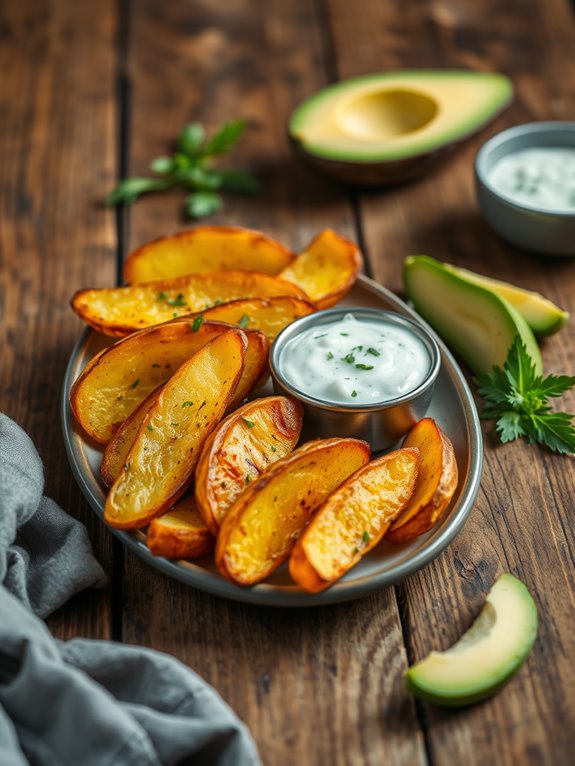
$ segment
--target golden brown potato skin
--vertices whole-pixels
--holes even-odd
[[[241,585],[251,585],[263,580],[288,558],[297,538],[314,513],[330,493],[361,466],[368,462],[371,448],[367,442],[349,438],[330,438],[309,442],[270,466],[255,482],[251,482],[229,510],[222,523],[216,545],[216,563],[223,576]]]
[[[417,423],[406,436],[402,446],[417,447],[421,454],[421,463],[419,476],[414,495],[407,507],[393,524],[385,539],[397,543],[409,541],[431,529],[442,517],[449,506],[458,484],[458,468],[452,443],[432,418],[424,418]]]
[[[87,433],[98,442],[106,444],[118,428],[152,391],[167,381],[180,366],[210,340],[230,329],[230,325],[220,322],[204,322],[195,324],[187,320],[173,320],[165,324],[147,328],[117,342],[92,359],[72,386],[70,397],[70,403],[75,416]],[[266,372],[269,343],[264,333],[247,329],[248,347],[241,383],[236,392],[236,403],[242,401]]]
[[[289,565],[290,573],[295,582],[309,592],[319,592],[332,584],[358,563],[360,559],[379,543],[392,522],[405,507],[413,494],[416,485],[420,456],[418,448],[403,448],[387,454],[359,469],[326,499],[298,540],[291,555]]]
[[[294,256],[283,245],[258,231],[232,226],[198,226],[148,242],[129,254],[124,266],[124,281],[133,284],[163,279],[169,279],[192,273],[237,269],[272,274],[277,274],[290,263]]]
[[[117,429],[105,448],[100,469],[100,476],[105,486],[110,488],[116,480],[125,464],[128,453],[132,446],[138,431],[148,411],[159,395],[162,386],[160,386],[150,393],[146,398]]]
[[[148,547],[154,555],[180,559],[191,559],[206,555],[212,552],[215,544],[215,540],[201,519],[192,496],[188,495],[182,499],[165,514],[152,520],[148,526],[146,540]]]
[[[316,236],[312,241],[278,276],[289,281],[303,289],[310,300],[320,309],[328,308],[334,305],[351,289],[363,264],[361,253],[355,244],[339,235],[330,229],[326,229]]]
[[[112,526],[118,528],[134,528],[141,527],[170,508],[186,490],[191,480],[203,441],[215,427],[223,415],[232,397],[242,372],[247,344],[246,335],[240,329],[229,329],[209,342],[181,366],[166,384],[144,419],[121,472],[111,489],[106,500],[104,518]]]
[[[205,320],[225,322],[241,327],[263,331],[271,342],[286,326],[299,317],[315,312],[317,307],[309,301],[293,296],[277,296],[268,298],[257,298],[241,299],[224,303],[201,312]]]
[[[230,270],[191,274],[170,280],[163,280],[122,287],[80,290],[73,297],[71,303],[73,310],[89,325],[106,335],[122,337],[148,326],[165,322],[179,316],[200,312],[213,305],[242,298],[292,295],[305,300],[309,298],[300,287],[277,276],[245,271]]]
[[[280,396],[273,396],[249,402],[226,417],[205,442],[196,468],[195,483],[195,498],[198,509],[206,525],[213,535],[217,535],[225,514],[241,493],[272,463],[280,459],[292,451],[298,441],[302,427],[303,409],[299,402]]]

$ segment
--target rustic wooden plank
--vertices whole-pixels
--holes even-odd
[[[82,499],[66,460],[60,425],[60,390],[69,354],[82,328],[68,306],[72,291],[89,284],[109,284],[114,278],[115,246],[113,214],[102,210],[99,202],[114,178],[114,60],[115,13],[112,2],[89,3],[62,0],[52,3],[4,3],[1,25],[0,154],[2,184],[0,188],[0,344],[2,351],[2,371],[0,377],[0,408],[24,427],[34,440],[45,463],[46,493],[87,524],[99,558],[109,569],[111,556],[110,538]],[[108,592],[80,596],[50,620],[50,626],[61,638],[79,634],[105,637],[109,635]]]
[[[400,690],[406,659],[396,604],[391,590],[353,604],[313,610],[283,610],[242,605],[197,592],[162,577],[128,554],[126,560],[124,639],[172,652],[211,682],[250,726],[266,764],[338,764],[423,763],[424,752],[411,701]],[[247,117],[250,126],[233,161],[257,173],[266,191],[259,198],[227,198],[225,210],[211,220],[260,228],[297,250],[326,225],[354,237],[353,214],[342,191],[308,172],[290,159],[285,134],[286,117],[297,102],[330,80],[330,57],[323,34],[322,18],[314,4],[302,1],[261,5],[254,0],[236,0],[220,8],[216,4],[174,2],[162,5],[148,0],[133,6],[129,68],[132,93],[130,171],[141,174],[151,158],[166,151],[167,143],[187,120],[201,120],[209,129],[230,118]],[[187,224],[181,217],[181,199],[177,194],[141,200],[131,211],[130,242],[132,246]]]
[[[475,3],[364,3],[361,14],[343,0],[328,0],[338,75],[342,78],[366,72],[419,67],[465,67],[506,72],[513,77],[518,93],[512,108],[434,174],[412,184],[361,196],[361,218],[365,240],[378,280],[400,292],[402,261],[407,254],[423,252],[539,291],[574,312],[575,273],[569,261],[536,259],[498,240],[479,216],[473,189],[473,161],[476,150],[488,136],[507,126],[536,119],[574,119],[573,72],[565,67],[575,43],[575,26],[569,5],[558,0],[546,3],[479,0]],[[525,581],[540,606],[541,622],[538,642],[525,668],[493,701],[463,712],[452,713],[426,709],[429,748],[435,763],[561,764],[573,763],[569,733],[575,724],[575,675],[572,661],[575,651],[572,624],[575,578],[573,557],[572,490],[575,466],[571,458],[554,456],[518,443],[496,448],[486,439],[487,455],[480,497],[466,527],[449,549],[431,566],[404,584],[407,626],[415,659],[423,657],[433,648],[446,648],[469,626],[498,573],[511,570]],[[543,359],[548,372],[575,373],[572,353],[575,330],[571,327],[544,343]],[[356,42],[369,34],[370,45],[357,46]],[[565,407],[573,410],[574,396],[566,397]]]

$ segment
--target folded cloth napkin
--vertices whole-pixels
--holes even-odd
[[[105,584],[105,574],[93,555],[85,528],[43,495],[43,472],[41,460],[29,437],[11,420],[0,412],[0,765],[11,766],[256,766],[261,763],[248,730],[211,687],[187,667],[166,654],[112,642],[75,639],[64,643],[55,640],[37,615],[45,617],[81,589]]]

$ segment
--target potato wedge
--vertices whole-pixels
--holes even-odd
[[[165,514],[152,520],[147,528],[146,542],[153,555],[182,559],[191,559],[210,554],[214,548],[215,540],[204,523],[196,507],[193,496],[187,495],[182,498]]]
[[[421,464],[415,492],[407,507],[395,521],[386,536],[386,540],[396,543],[408,541],[431,529],[443,515],[447,509],[456,490],[458,481],[458,469],[453,447],[449,439],[432,418],[422,418],[409,432],[403,442],[403,447],[417,447],[421,454]]]
[[[329,496],[298,540],[291,554],[289,566],[291,576],[301,587],[310,592],[319,592],[332,584],[358,563],[361,558],[380,542],[392,522],[405,507],[413,494],[416,483],[420,459],[419,449],[413,448],[403,448],[387,454],[359,469]]]
[[[292,296],[279,296],[268,298],[261,298],[241,299],[218,305],[201,312],[205,320],[226,322],[244,328],[260,330],[265,333],[269,340],[273,341],[282,329],[297,318],[315,312],[316,308],[311,302]]]
[[[352,287],[363,264],[361,253],[354,243],[338,235],[332,230],[326,229],[313,239],[303,252],[296,256],[294,260],[280,272],[279,276],[304,290],[310,300],[321,310],[335,305]]]
[[[329,494],[347,478],[370,459],[370,448],[367,442],[350,438],[330,438],[309,442],[272,465],[240,495],[223,520],[217,540],[215,559],[220,572],[227,578],[241,585],[251,585],[262,581],[287,559],[301,531]]]
[[[258,231],[232,226],[199,226],[148,242],[128,255],[124,268],[124,278],[126,282],[133,284],[178,277],[186,274],[234,269],[272,274],[277,274],[290,263],[294,256],[281,244]]]
[[[141,527],[170,508],[186,490],[192,478],[202,444],[222,417],[232,397],[242,372],[247,344],[246,335],[240,329],[230,329],[214,338],[183,364],[164,386],[159,396],[148,412],[138,432],[121,473],[111,488],[106,500],[104,518],[112,526],[118,528],[132,528]]]
[[[291,452],[299,439],[302,425],[303,409],[300,403],[282,396],[274,396],[251,401],[233,412],[221,423],[204,443],[196,469],[195,480],[195,498],[198,509],[205,523],[213,535],[217,535],[225,514],[249,483],[255,480],[268,466]]]
[[[230,270],[193,274],[170,280],[164,280],[113,288],[79,290],[73,297],[71,303],[73,309],[82,319],[97,330],[107,335],[122,337],[144,327],[161,323],[181,315],[200,312],[216,304],[243,298],[281,296],[290,295],[304,299],[308,297],[300,287],[278,277],[254,272]]]
[[[160,385],[146,397],[143,401],[117,429],[105,448],[100,468],[100,477],[107,488],[111,487],[118,477],[125,464],[128,453],[132,446],[138,431],[147,413],[160,394],[163,385]]]
[[[89,362],[73,385],[70,394],[70,403],[75,416],[87,433],[98,442],[106,444],[115,431],[150,393],[169,378],[183,363],[210,340],[230,329],[229,325],[223,323],[174,320],[165,324],[145,329],[117,342]],[[258,331],[249,330],[245,332],[248,340],[247,358],[241,382],[231,406],[240,403],[259,381],[266,370],[269,345],[266,337]]]

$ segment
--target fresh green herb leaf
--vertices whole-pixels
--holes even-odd
[[[514,339],[502,369],[496,365],[492,370],[475,378],[479,393],[485,400],[481,418],[496,420],[495,427],[503,444],[521,437],[529,444],[539,444],[548,447],[551,451],[565,454],[575,452],[575,428],[572,414],[551,411],[548,398],[560,396],[575,385],[575,376],[551,375],[544,378],[537,374],[533,361],[518,334]]]
[[[160,302],[166,301],[167,297],[167,293],[164,291],[162,291],[157,295],[156,300]]]
[[[239,318],[238,324],[240,327],[245,329],[247,327],[249,320],[249,315],[245,314],[244,313],[240,319]]]
[[[359,548],[356,546],[353,550],[353,555],[357,555],[355,554],[359,553]]]
[[[245,484],[248,485],[249,485],[250,481],[251,481],[251,477],[248,475],[246,475],[245,478]]]
[[[228,153],[239,140],[245,131],[246,125],[245,120],[234,120],[226,123],[208,140],[201,154],[206,157]]]
[[[322,333],[322,334],[314,336],[313,339],[319,339],[327,336],[327,333]]]
[[[205,139],[205,132],[203,127],[199,122],[195,122],[186,125],[181,131],[178,138],[178,146],[183,154],[190,158],[194,158],[201,154],[200,150]]]
[[[361,363],[359,363],[355,365],[356,369],[367,370],[371,370],[375,367],[373,365],[369,365]]]
[[[366,529],[363,533],[362,538],[362,542],[364,543],[368,543],[370,540],[370,536],[367,530]]]
[[[193,406],[193,401],[189,400],[184,402],[183,402],[181,406],[183,408]]]
[[[346,337],[350,334],[345,332],[340,332],[340,336],[344,336]]]
[[[357,391],[355,390],[354,389],[351,393],[351,397],[353,398],[357,397]]]
[[[231,169],[220,169],[213,166],[215,157],[229,152],[240,138],[246,127],[245,120],[226,122],[211,138],[207,139],[201,123],[190,123],[183,128],[178,136],[177,149],[171,156],[156,157],[150,164],[150,169],[159,177],[132,177],[124,179],[112,190],[107,199],[108,205],[131,204],[145,193],[162,191],[178,186],[193,191],[186,199],[187,212],[191,218],[200,218],[218,211],[222,205],[222,198],[215,192],[220,189],[233,193],[255,193],[260,189],[257,181],[246,171]]]
[[[146,193],[165,190],[171,187],[174,182],[170,179],[160,179],[136,177],[132,177],[123,180],[111,191],[107,198],[107,203],[112,206],[120,204],[131,204],[137,200],[139,196]]]
[[[273,453],[277,452],[277,448],[276,450],[275,446],[271,445],[271,450]]]
[[[246,424],[248,428],[252,428],[255,427],[255,423],[244,417],[241,417],[241,420]]]
[[[171,424],[173,427],[177,427],[179,426],[179,422],[171,422]]]
[[[366,353],[375,356],[379,356],[381,355],[379,351],[376,349],[372,347],[371,347],[369,348],[368,348]]]
[[[176,298],[172,299],[167,299],[166,302],[168,306],[175,307],[183,307],[187,305],[183,294],[179,293]]]
[[[154,430],[153,426],[150,424],[147,425],[147,430],[152,431]]]
[[[161,175],[166,175],[172,172],[174,168],[174,163],[173,159],[169,157],[162,156],[154,159],[150,164],[150,169],[154,172]]]
[[[353,364],[355,361],[355,356],[351,353],[349,353],[344,357],[341,360],[349,364]]]
[[[186,198],[187,211],[191,218],[199,218],[206,217],[218,211],[222,206],[223,202],[221,196],[211,191],[199,191],[191,194]]]
[[[334,358],[334,354],[331,351],[326,354],[326,355],[327,360],[331,360]]]
[[[203,323],[204,319],[203,314],[200,314],[194,319],[191,328],[192,326],[192,332],[198,332]]]

